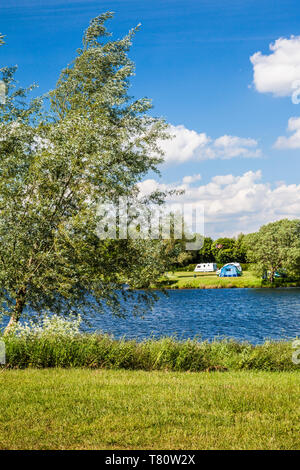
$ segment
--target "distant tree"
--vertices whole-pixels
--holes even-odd
[[[184,219],[181,213],[177,213],[175,214],[171,214],[170,233],[170,238],[162,242],[167,248],[170,253],[172,253],[172,269],[175,270],[179,267],[181,268],[197,261],[197,250],[187,250],[187,244],[190,240],[190,242],[195,241],[195,234],[190,233],[188,229],[184,229]],[[176,234],[174,230],[176,223],[177,229],[182,226],[183,230],[182,236],[180,239],[176,238]]]
[[[242,233],[240,233],[237,238],[235,243],[234,250],[234,255],[233,253],[234,259],[235,261],[241,263],[246,263],[247,255],[247,250],[244,242],[245,238],[245,235]]]
[[[300,275],[300,220],[292,220],[284,219],[279,221],[262,226],[258,232],[246,236],[247,257],[250,262],[255,264],[256,270],[261,276],[265,271],[270,282],[274,281],[276,271],[281,268],[285,269],[290,275]]]
[[[226,264],[234,261],[233,253],[232,249],[221,249],[217,256],[217,262],[220,264]]]
[[[198,255],[198,262],[201,263],[211,262],[215,261],[215,257],[213,253],[212,254],[212,249],[213,239],[209,237],[204,237],[203,244],[202,248],[199,250]]]
[[[235,261],[234,257],[235,245],[236,241],[232,238],[228,238],[224,237],[225,238],[220,238],[213,242],[212,247],[212,252],[218,264],[219,263],[224,264],[233,261]]]
[[[97,227],[100,221],[97,210],[100,201],[116,202],[121,195],[134,200],[138,192],[136,184],[150,170],[156,171],[157,164],[162,161],[162,155],[157,142],[166,137],[164,122],[148,115],[152,103],[147,99],[132,100],[128,95],[129,79],[134,73],[134,66],[127,56],[136,28],[123,38],[115,41],[109,40],[104,21],[114,16],[109,12],[92,20],[83,38],[83,45],[73,63],[63,70],[56,87],[50,94],[50,115],[45,114],[42,99],[29,100],[27,90],[17,88],[14,78],[15,68],[2,68],[0,77],[5,82],[7,93],[6,101],[0,105],[0,175],[0,301],[2,314],[10,315],[9,327],[19,320],[26,307],[36,312],[49,311],[65,314],[89,311],[100,312],[104,301],[115,313],[124,314],[125,307],[119,298],[131,296],[131,291],[125,291],[124,282],[133,287],[149,286],[169,265],[169,253],[166,249],[166,244],[142,239],[102,240],[97,237]],[[140,291],[134,294],[134,304],[152,298],[152,294]]]

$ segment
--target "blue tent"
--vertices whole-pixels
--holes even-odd
[[[228,264],[222,267],[220,272],[219,277],[237,277],[241,276],[241,272],[238,269],[234,264]]]

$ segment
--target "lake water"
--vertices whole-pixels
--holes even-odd
[[[217,337],[228,337],[248,341],[254,344],[260,343],[267,339],[290,339],[300,335],[300,289],[218,289],[204,290],[200,289],[178,290],[168,290],[168,296],[161,294],[152,311],[143,318],[129,317],[125,319],[115,318],[108,314],[101,315],[90,319],[92,330],[101,330],[112,334],[118,338],[124,335],[128,338],[144,339],[152,335],[157,337],[174,335],[181,339],[193,338],[197,337],[210,340]]]
[[[248,341],[254,344],[260,343],[267,339],[288,339],[300,337],[300,289],[296,288],[284,289],[235,289],[210,289],[167,290],[168,296],[158,292],[159,299],[155,304],[153,310],[148,312],[143,318],[130,315],[125,318],[117,318],[108,313],[95,316],[86,315],[90,326],[83,325],[83,330],[94,331],[100,331],[111,334],[118,338],[123,337],[140,340],[151,337],[175,336],[179,339],[197,338],[211,340],[218,337],[234,338],[241,341]],[[1,326],[6,326],[8,319],[6,318]]]

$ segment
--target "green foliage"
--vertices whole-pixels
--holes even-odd
[[[235,241],[233,238],[228,238],[224,237],[226,238],[220,238],[214,241],[211,249],[217,263],[225,264],[232,261],[237,261],[234,259]]]
[[[234,249],[228,248],[229,249],[223,248],[225,249],[220,249],[218,253],[216,255],[217,263],[223,265],[233,261],[234,260],[235,262],[234,253]]]
[[[214,262],[215,260],[215,256],[212,250],[213,241],[212,238],[208,237],[204,237],[203,244],[202,248],[199,251],[198,258],[198,262],[201,263],[210,262]]]
[[[300,220],[292,220],[284,219],[279,221],[262,226],[258,232],[246,236],[245,243],[247,247],[247,258],[252,263],[255,270],[260,276],[266,271],[268,279],[272,284],[275,279],[275,272],[283,268],[290,276],[300,276]]]
[[[243,233],[239,234],[235,242],[234,251],[234,255],[233,253],[234,259],[235,261],[241,263],[239,264],[243,264],[246,263],[247,259],[247,249],[245,245],[245,236]]]
[[[83,46],[72,63],[62,71],[55,89],[50,92],[50,115],[45,114],[42,99],[29,100],[28,94],[32,87],[27,90],[18,88],[14,78],[15,68],[1,68],[2,79],[7,87],[7,100],[0,107],[1,155],[0,172],[0,302],[3,313],[11,315],[12,322],[17,321],[26,307],[38,312],[49,310],[62,314],[85,312],[87,304],[96,312],[102,309],[104,299],[115,314],[124,314],[125,307],[120,305],[117,290],[127,298],[133,295],[122,287],[126,282],[131,288],[148,287],[169,265],[170,254],[163,243],[141,239],[115,240],[100,240],[96,235],[101,219],[97,211],[99,202],[116,202],[120,196],[126,196],[134,206],[138,193],[136,184],[150,170],[156,171],[157,164],[163,160],[157,141],[167,137],[165,123],[147,114],[152,106],[148,99],[132,100],[127,93],[135,67],[127,55],[137,27],[120,40],[109,40],[110,33],[106,30],[105,21],[113,16],[108,12],[92,20],[83,38]],[[153,300],[152,293],[139,292],[135,297],[136,303]],[[162,201],[164,194],[150,195],[149,200]]]
[[[195,270],[196,264],[189,264],[189,265],[181,267],[176,267],[176,272],[193,272]]]
[[[244,242],[245,234],[241,234],[236,238],[220,238],[214,241],[209,237],[203,237],[203,245],[199,252],[195,252],[191,253],[189,258],[187,257],[183,263],[175,265],[178,268],[182,268],[188,264],[186,263],[196,263],[217,262],[220,266],[220,267],[229,262],[233,262],[246,263],[246,255],[247,249]]]
[[[293,350],[290,342],[266,342],[262,345],[254,346],[248,343],[240,343],[233,340],[218,340],[211,342],[194,340],[180,341],[175,338],[150,339],[140,342],[125,339],[117,340],[107,334],[85,334],[79,332],[80,320],[65,320],[55,316],[51,318],[45,317],[40,324],[21,325],[14,328],[3,338],[6,345],[6,368],[18,368],[35,367],[39,368],[52,367],[81,367],[119,369],[167,370],[182,371],[229,370],[249,369],[275,371],[296,370],[297,366],[291,360]]]
[[[7,363],[6,367],[18,368],[35,367],[39,368],[56,367],[86,367],[91,368],[161,370],[188,371],[204,371],[210,368],[214,370],[238,370],[243,369],[279,371],[297,370],[297,366],[291,360],[292,349],[290,343],[284,342],[265,343],[264,345],[254,346],[245,343],[241,344],[233,341],[200,342],[191,340],[180,342],[173,338],[165,338],[158,340],[152,339],[139,343],[133,340],[117,340],[107,335],[83,335],[71,337],[59,336],[36,338],[5,336]]]

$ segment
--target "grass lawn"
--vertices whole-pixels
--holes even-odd
[[[299,404],[300,372],[263,372],[243,371],[239,372],[189,373],[156,372],[113,370],[53,369],[28,369],[24,370],[5,370],[0,373],[0,449],[300,449],[300,409]]]
[[[166,283],[172,288],[201,288],[236,287],[262,287],[262,280],[255,276],[253,273],[245,271],[241,277],[233,278],[221,278],[214,273],[199,273],[180,271],[182,272],[167,273],[166,278]]]
[[[208,289],[213,288],[233,288],[231,287],[243,288],[247,287],[250,288],[271,287],[250,271],[244,271],[242,277],[221,278],[214,273],[199,273],[180,271],[182,272],[169,272],[161,281],[162,285],[168,288],[204,288]],[[283,284],[290,287],[300,286],[300,281],[293,282],[287,282]],[[274,283],[274,287],[278,286],[283,281],[278,281]]]

